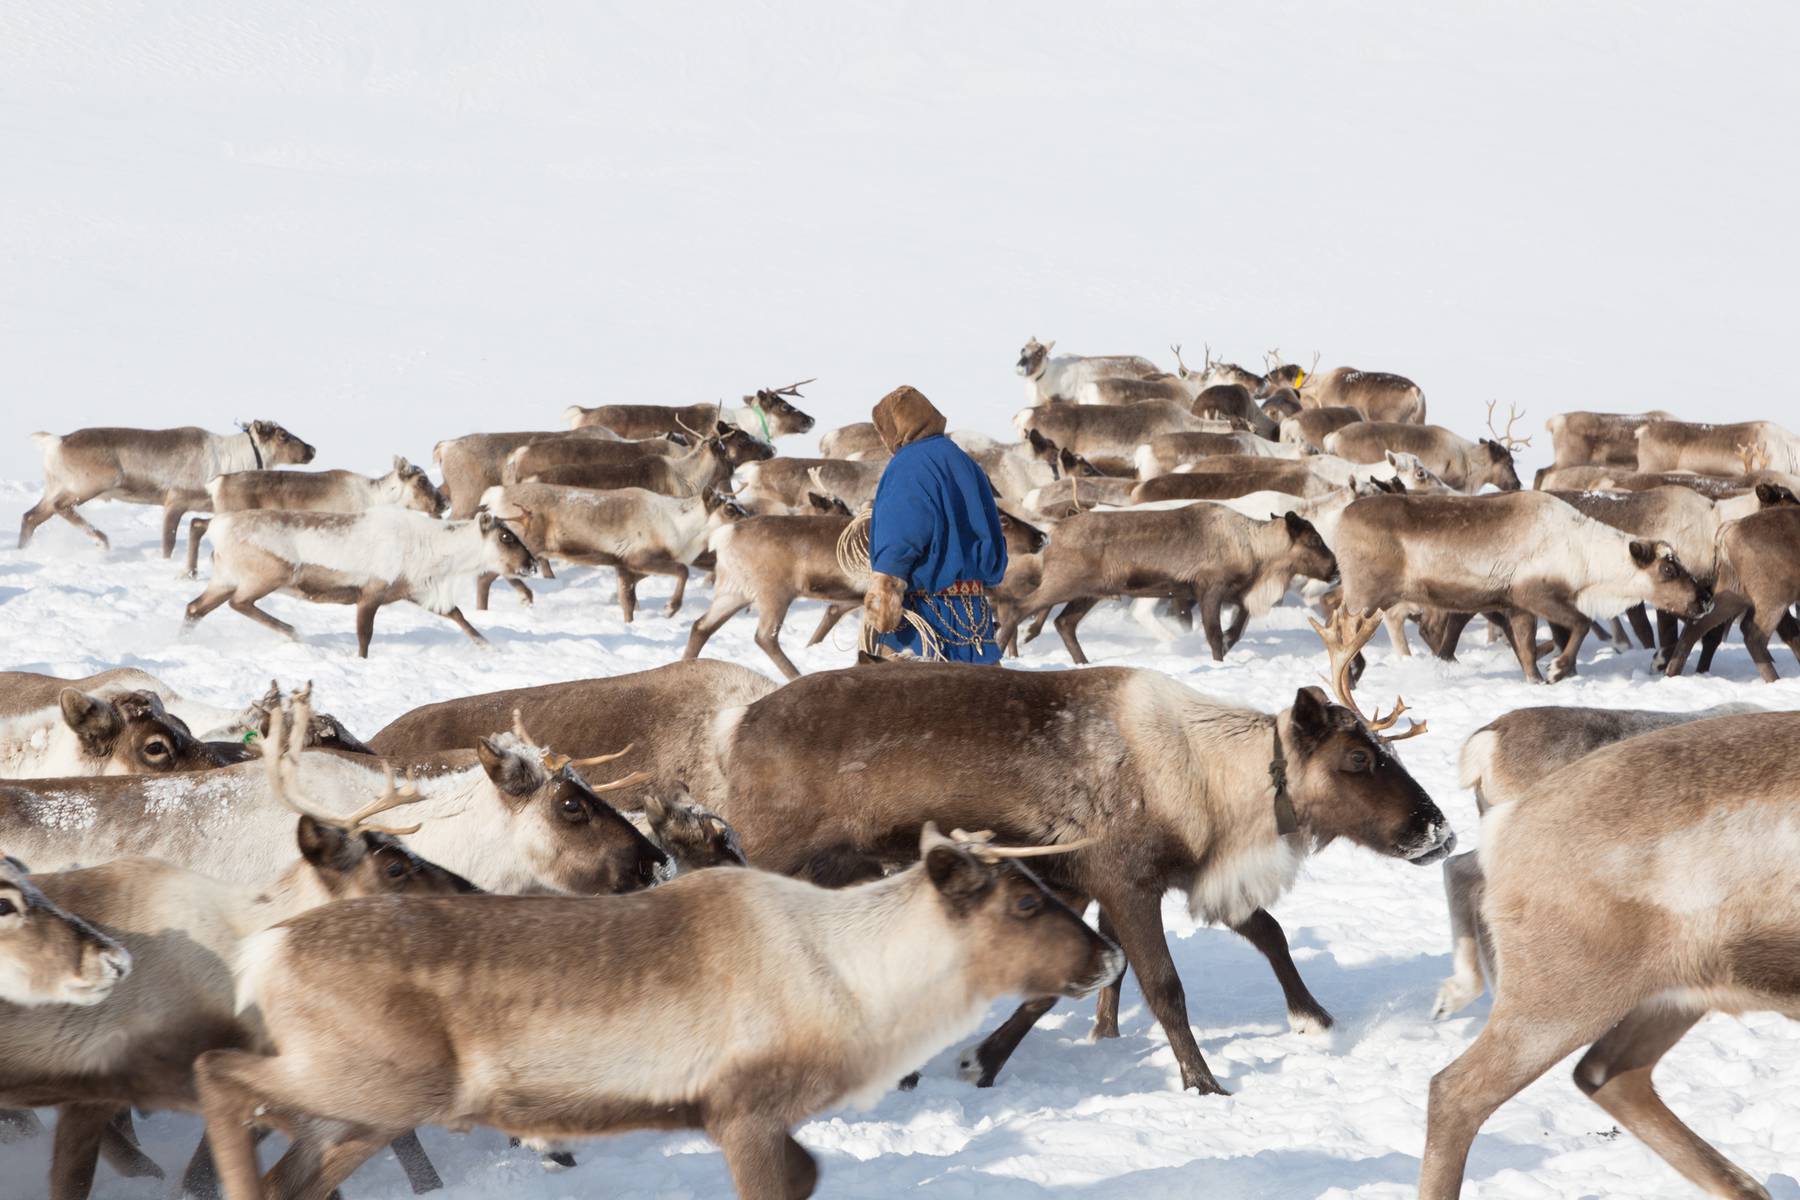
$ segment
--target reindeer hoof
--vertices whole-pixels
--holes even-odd
[[[899,1091],[911,1091],[916,1089],[921,1079],[921,1073],[916,1071],[902,1078],[897,1085]]]
[[[1315,1009],[1310,1011],[1290,1011],[1289,1016],[1290,1031],[1296,1033],[1309,1036],[1319,1036],[1328,1032],[1336,1024],[1329,1013],[1322,1009]]]
[[[980,1088],[991,1088],[995,1081],[995,1073],[983,1065],[980,1060],[981,1046],[977,1045],[965,1051],[959,1059],[958,1068],[958,1077]]]
[[[1481,982],[1465,980],[1456,975],[1445,980],[1438,991],[1431,1014],[1431,1019],[1435,1021],[1443,1020],[1462,1010],[1481,996],[1484,990]]]
[[[1104,1022],[1096,1020],[1090,1035],[1092,1040],[1096,1041],[1119,1038],[1120,1034],[1116,1021],[1108,1021]]]

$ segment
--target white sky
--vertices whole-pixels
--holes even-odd
[[[321,464],[370,468],[474,428],[552,427],[568,402],[709,400],[808,375],[823,425],[857,419],[887,387],[911,381],[965,425],[1003,434],[1022,393],[1010,367],[1028,334],[1077,352],[1165,352],[1172,339],[1254,363],[1267,348],[1414,376],[1438,419],[1468,431],[1494,396],[1529,408],[1534,430],[1556,408],[1664,406],[1698,418],[1793,417],[1790,346],[1796,15],[1794,5],[1375,5],[751,4],[700,6],[472,2],[11,0],[0,22],[0,476],[36,476],[28,430],[278,419],[322,447]]]

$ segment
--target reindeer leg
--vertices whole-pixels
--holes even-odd
[[[1638,641],[1644,648],[1654,648],[1657,644],[1655,633],[1646,606],[1642,602],[1631,607],[1625,614]]]
[[[185,569],[185,575],[189,578],[197,578],[197,565],[201,542],[210,524],[210,518],[197,515],[189,521],[188,550]]]
[[[1442,622],[1434,652],[1442,661],[1456,662],[1456,652],[1464,631],[1475,615],[1471,613],[1445,612],[1442,618]]]
[[[444,615],[470,638],[475,643],[479,646],[485,647],[489,645],[488,639],[472,626],[467,619],[461,612],[459,607],[454,607]],[[365,652],[361,657],[367,657]]]
[[[60,1107],[54,1135],[50,1181],[50,1200],[87,1200],[92,1187],[103,1133],[115,1110],[110,1104],[68,1104]]]
[[[636,593],[636,586],[643,576],[635,571],[623,566],[616,567],[618,601],[621,611],[623,621],[628,624],[633,621],[637,602]]]
[[[1700,640],[1701,655],[1696,664],[1696,674],[1705,674],[1709,672],[1713,659],[1729,631],[1729,622],[1724,622],[1710,627]]]
[[[846,615],[860,606],[846,602],[828,602],[821,616],[820,622],[806,644],[809,647],[819,644],[841,620]]]
[[[1199,595],[1199,604],[1201,621],[1213,662],[1221,662],[1225,659],[1226,649],[1221,622],[1222,597],[1216,589],[1210,589]]]
[[[668,575],[674,578],[675,582],[671,596],[665,611],[666,615],[672,617],[678,614],[683,605],[689,574],[688,568],[681,564],[673,564],[654,569],[654,573]]]
[[[1663,673],[1671,677],[1679,676],[1694,646],[1717,631],[1719,638],[1730,622],[1746,612],[1747,606],[1740,596],[1729,593],[1718,596],[1712,611],[1697,620],[1688,622],[1683,629]]]
[[[707,1121],[706,1131],[722,1148],[738,1196],[760,1200],[803,1200],[813,1194],[819,1173],[814,1157],[790,1136],[779,1120],[754,1113]]]
[[[1781,618],[1776,627],[1776,631],[1795,658],[1800,663],[1800,621],[1796,621],[1792,612],[1784,610]]]
[[[55,514],[82,531],[97,543],[102,550],[110,550],[110,542],[106,535],[95,527],[79,514],[73,501],[68,501],[58,505]]]
[[[161,546],[162,558],[167,559],[172,557],[178,534],[180,522],[187,511],[184,501],[172,495],[165,498],[163,514]]]
[[[1743,621],[1743,635],[1745,646],[1762,679],[1770,684],[1779,679],[1769,649],[1769,639],[1781,617],[1767,615],[1753,608]]]
[[[257,607],[256,602],[270,594],[275,589],[270,589],[261,593],[247,597],[240,596],[232,598],[228,601],[230,607],[235,611],[291,639],[297,638],[295,627],[276,618]]]
[[[1028,628],[1025,639],[1026,643],[1036,640],[1040,636],[1049,617],[1051,606],[1047,605],[1036,611],[1032,623]]]
[[[1398,605],[1385,611],[1383,615],[1383,622],[1394,649],[1399,657],[1408,657],[1412,654],[1405,626],[1407,615],[1406,610]]]
[[[506,581],[514,591],[523,606],[529,608],[533,606],[535,598],[531,590],[521,579],[514,577],[508,577]],[[543,578],[553,578],[549,574],[545,573]]]
[[[58,506],[48,492],[33,507],[24,513],[21,522],[17,548],[22,549],[27,547],[37,528],[58,513]]]
[[[391,1142],[390,1146],[407,1177],[410,1188],[416,1196],[442,1189],[443,1182],[419,1140],[416,1131],[409,1131]]]
[[[1227,653],[1239,643],[1247,626],[1249,614],[1241,596],[1233,600],[1234,615],[1223,631]]]
[[[1204,1061],[1189,1023],[1184,989],[1169,951],[1161,913],[1161,891],[1136,888],[1128,883],[1111,895],[1096,895],[1103,910],[1110,914],[1119,935],[1118,941],[1139,983],[1146,1001],[1164,1031],[1181,1069],[1182,1086],[1207,1094],[1226,1094]]]
[[[1289,1015],[1290,1029],[1300,1033],[1320,1033],[1333,1027],[1334,1019],[1311,994],[1293,961],[1284,931],[1274,917],[1260,907],[1243,923],[1233,926],[1233,930],[1252,944],[1267,960],[1281,986]]]
[[[1077,629],[1080,622],[1098,603],[1098,597],[1081,597],[1065,603],[1054,624],[1060,637],[1075,664],[1087,664],[1089,661],[1077,639]]]
[[[1633,1010],[1587,1051],[1574,1071],[1576,1083],[1592,1099],[1673,1168],[1709,1195],[1751,1198],[1770,1195],[1757,1181],[1714,1149],[1669,1110],[1656,1091],[1651,1074],[1663,1056],[1704,1016],[1704,1012],[1687,1012],[1650,1001]]]
[[[688,642],[683,654],[683,660],[696,659],[709,638],[732,616],[750,606],[752,600],[729,593],[715,593],[714,599],[706,612],[699,617],[691,628]]]
[[[1119,1037],[1118,1012],[1121,995],[1123,974],[1121,978],[1106,985],[1096,994],[1096,1008],[1094,1025],[1091,1034],[1094,1041]],[[1117,938],[1116,931],[1104,909],[1099,909],[1097,923],[1099,932],[1116,943]],[[1078,904],[1070,904],[1078,913],[1086,908],[1086,900]]]
[[[1577,673],[1577,658],[1579,650],[1591,624],[1579,611],[1571,607],[1567,610],[1568,632],[1560,653],[1550,666],[1549,679],[1553,683]]]
[[[1534,614],[1516,609],[1505,617],[1508,635],[1523,670],[1527,683],[1544,683],[1537,665],[1537,650],[1535,632],[1537,619]]]
[[[1656,635],[1655,644],[1656,650],[1652,665],[1654,673],[1662,673],[1667,666],[1675,646],[1679,640],[1680,630],[1678,618],[1673,614],[1659,609],[1656,613]]]
[[[365,598],[356,605],[355,618],[355,629],[358,646],[358,657],[366,659],[373,636],[375,617],[380,606],[380,600]]]
[[[477,611],[488,611],[492,584],[500,577],[496,573],[486,572],[477,577],[475,585]]]
[[[965,1052],[960,1058],[958,1072],[962,1078],[982,1088],[992,1087],[999,1071],[1028,1032],[1055,1004],[1057,998],[1052,996],[1029,1000],[1020,1005],[1010,1017],[990,1034],[977,1046]]]
[[[1478,998],[1485,989],[1482,960],[1479,906],[1485,880],[1475,851],[1468,851],[1446,858],[1443,869],[1453,940],[1453,974],[1440,985],[1431,1015],[1433,1020],[1441,1020],[1459,1011]]]
[[[144,1154],[137,1140],[130,1109],[117,1111],[103,1133],[100,1145],[100,1154],[114,1171],[125,1178],[164,1178],[164,1173],[158,1164]]]
[[[779,603],[762,607],[758,628],[754,636],[754,642],[766,653],[787,680],[798,678],[801,673],[781,648],[779,640],[780,630],[793,597],[789,597]]]

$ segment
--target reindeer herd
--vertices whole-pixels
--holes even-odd
[[[1190,1090],[1222,1093],[1197,1043],[1161,916],[1168,890],[1265,956],[1297,1030],[1330,1028],[1270,911],[1312,854],[1337,841],[1445,873],[1455,964],[1432,1013],[1445,1018],[1494,987],[1493,1013],[1473,1045],[1432,1080],[1420,1196],[1458,1196],[1470,1143],[1493,1110],[1574,1049],[1577,1086],[1709,1195],[1770,1195],[1667,1110],[1650,1082],[1657,1061],[1708,1011],[1800,1013],[1800,800],[1791,783],[1800,716],[1739,705],[1681,714],[1570,707],[1518,709],[1472,735],[1459,766],[1484,815],[1480,855],[1467,853],[1395,747],[1428,728],[1360,707],[1354,689],[1375,634],[1451,659],[1475,615],[1510,643],[1527,680],[1571,676],[1590,629],[1676,674],[1697,645],[1703,670],[1733,621],[1766,680],[1771,633],[1800,653],[1800,439],[1766,421],[1715,427],[1646,414],[1564,413],[1548,421],[1557,463],[1522,488],[1513,417],[1474,441],[1427,423],[1424,391],[1400,375],[1267,360],[1262,374],[1212,359],[1166,372],[1138,356],[1060,357],[1033,338],[1017,361],[1028,395],[1013,442],[953,433],[989,476],[1003,513],[1010,566],[992,595],[1000,639],[1015,653],[1050,620],[1077,665],[1080,621],[1099,604],[1122,599],[1154,637],[1197,614],[1214,661],[1286,595],[1316,609],[1331,690],[1301,685],[1278,713],[1223,703],[1146,668],[1014,671],[872,659],[802,677],[778,638],[796,599],[825,602],[814,643],[860,604],[866,576],[842,548],[888,454],[866,423],[824,432],[817,459],[777,455],[775,440],[813,430],[794,384],[726,405],[572,407],[562,431],[471,434],[437,444],[440,484],[401,458],[384,477],[296,470],[315,450],[271,420],[234,433],[105,429],[41,436],[47,486],[19,538],[58,515],[106,544],[76,506],[104,497],[162,506],[165,558],[190,512],[189,573],[210,538],[210,572],[188,622],[224,605],[291,637],[258,603],[274,592],[353,607],[363,657],[381,606],[410,599],[480,639],[460,605],[573,565],[613,567],[626,622],[646,574],[673,577],[672,616],[694,568],[714,581],[681,660],[649,671],[461,697],[404,712],[365,740],[279,685],[233,710],[199,704],[133,667],[76,679],[0,673],[0,883],[0,1138],[30,1136],[53,1107],[52,1200],[85,1200],[101,1159],[126,1176],[162,1175],[134,1140],[132,1109],[200,1112],[208,1133],[182,1176],[186,1196],[323,1198],[390,1145],[419,1193],[441,1185],[414,1129],[496,1126],[566,1164],[566,1140],[631,1129],[702,1129],[718,1144],[742,1196],[807,1197],[819,1170],[790,1131],[812,1115],[902,1086],[1004,996],[1024,1003],[962,1056],[962,1074],[986,1087],[1057,999],[1096,996],[1095,1037],[1117,1037],[1121,974],[1129,966]],[[718,627],[753,606],[757,642],[787,682],[699,654]],[[272,1129],[291,1143],[265,1172],[256,1145]]]

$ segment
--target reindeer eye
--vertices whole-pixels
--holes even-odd
[[[12,900],[5,899],[0,899],[0,917],[12,916],[18,913],[18,909]]]
[[[1351,751],[1347,758],[1347,765],[1350,770],[1356,772],[1367,771],[1371,764],[1371,757],[1367,751],[1359,748]]]
[[[169,746],[161,740],[153,740],[145,744],[144,752],[147,757],[156,758],[166,757],[170,753]]]
[[[1043,906],[1043,901],[1041,895],[1034,891],[1021,892],[1014,900],[1012,907],[1014,916],[1023,919],[1027,919],[1037,916]]]
[[[585,823],[588,819],[588,813],[586,807],[578,796],[569,796],[561,800],[558,806],[558,811],[562,818],[573,823]]]

